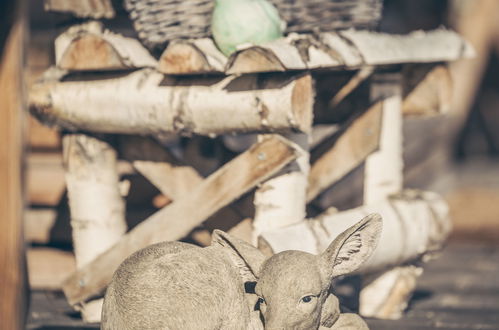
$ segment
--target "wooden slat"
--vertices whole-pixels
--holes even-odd
[[[230,56],[225,65],[225,73],[233,74],[313,69],[356,69],[361,66],[370,65],[374,66],[410,63],[426,63],[448,61],[471,56],[472,52],[470,46],[453,31],[441,29],[428,32],[418,32],[405,35],[395,35],[366,31],[350,30],[338,33],[322,33],[317,40],[309,35],[300,35],[292,34],[286,38],[259,45],[249,46],[239,50]],[[184,74],[177,63],[163,63],[160,70],[173,74]],[[202,72],[221,72],[219,66],[205,66]],[[176,58],[176,49],[172,48],[166,50],[170,58]],[[183,41],[183,45],[192,44],[191,49],[196,48],[193,41]],[[188,73],[193,73],[195,68],[191,67]],[[203,42],[208,43],[213,42],[207,39]],[[197,57],[202,58],[201,50]]]
[[[63,285],[64,291],[70,303],[75,304],[101,292],[110,280],[114,271],[123,260],[133,252],[150,244],[167,240],[176,240],[185,236],[195,227],[212,214],[275,173],[297,157],[297,151],[289,142],[277,137],[272,137],[257,144],[221,168],[209,177],[188,195],[177,200],[140,224],[127,234],[113,247],[95,259],[69,278]]]
[[[22,93],[23,87],[23,49],[26,30],[23,12],[23,1],[6,1],[0,5],[0,77],[0,142],[0,196],[0,328],[5,329],[19,330],[24,329],[24,320],[27,304],[26,277],[22,219],[23,195],[22,187],[23,151],[23,145],[24,113]]]
[[[333,146],[313,163],[310,171],[307,195],[307,201],[311,201],[323,191],[339,180],[360,164],[373,152],[378,148],[381,125],[382,101],[374,105],[352,123],[339,137]]]

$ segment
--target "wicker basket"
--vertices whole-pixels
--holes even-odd
[[[214,0],[125,0],[125,7],[129,13],[139,37],[148,48],[159,48],[164,46],[168,40],[183,38],[195,38],[206,37],[210,35],[210,23]],[[381,16],[382,6],[382,0],[270,0],[278,9],[282,18],[288,23],[287,32],[329,31],[349,28],[366,29],[374,28],[378,23]]]

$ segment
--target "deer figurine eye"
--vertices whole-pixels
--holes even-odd
[[[265,304],[266,302],[264,298],[263,297],[259,297],[258,300],[258,304]]]
[[[315,296],[309,295],[307,296],[305,296],[301,298],[301,300],[303,303],[307,303],[311,302],[314,297]]]

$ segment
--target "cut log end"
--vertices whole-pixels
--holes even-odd
[[[260,72],[281,72],[287,70],[274,53],[262,47],[255,46],[250,48],[239,51],[233,54],[229,59],[226,68],[226,74],[236,74]]]
[[[190,43],[180,42],[177,42],[170,44],[160,57],[158,70],[163,73],[168,74],[183,74],[206,73],[212,71],[210,66],[204,54],[194,45]]]
[[[121,60],[120,56],[111,44],[99,36],[93,35],[86,35],[74,40],[63,55],[59,63],[59,67],[63,69],[87,71],[94,70],[100,70],[123,69],[127,67]]]

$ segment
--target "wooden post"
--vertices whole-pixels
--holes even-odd
[[[402,140],[401,81],[401,77],[399,73],[385,73],[375,75],[372,83],[371,98],[374,101],[383,100],[382,105],[382,118],[379,150],[368,157],[365,166],[364,197],[364,204],[374,204],[385,199],[390,195],[400,192],[402,188],[403,181],[402,172],[403,168],[402,151]]]
[[[100,254],[116,243],[126,231],[125,212],[124,201],[119,192],[119,178],[117,170],[117,152],[106,142],[97,138],[82,134],[70,134],[63,137],[63,149],[66,172],[66,178],[73,233],[73,241],[77,267],[82,268]],[[85,303],[82,307],[82,314],[85,321],[90,322],[96,322],[100,321],[102,298]]]
[[[0,148],[0,293],[0,328],[18,330],[24,329],[25,320],[27,309],[27,283],[22,226],[23,188],[22,190],[24,108],[23,95],[23,49],[26,31],[23,10],[23,1],[2,1],[0,5]]]
[[[365,166],[364,195],[364,204],[372,205],[384,201],[390,196],[401,191],[403,184],[402,131],[402,89],[400,73],[380,73],[374,77],[372,84],[371,97],[373,101],[383,100],[382,129],[380,139],[380,149],[367,158]],[[383,318],[400,318],[402,309],[404,310],[415,286],[408,287],[404,290],[394,288],[402,284],[413,284],[422,271],[414,271],[412,266],[407,267],[412,267],[410,272],[404,267],[399,267],[390,271],[382,273],[374,280],[364,284],[360,294],[360,313],[364,316]],[[382,287],[376,283],[383,283]],[[412,276],[412,280],[407,279]]]

